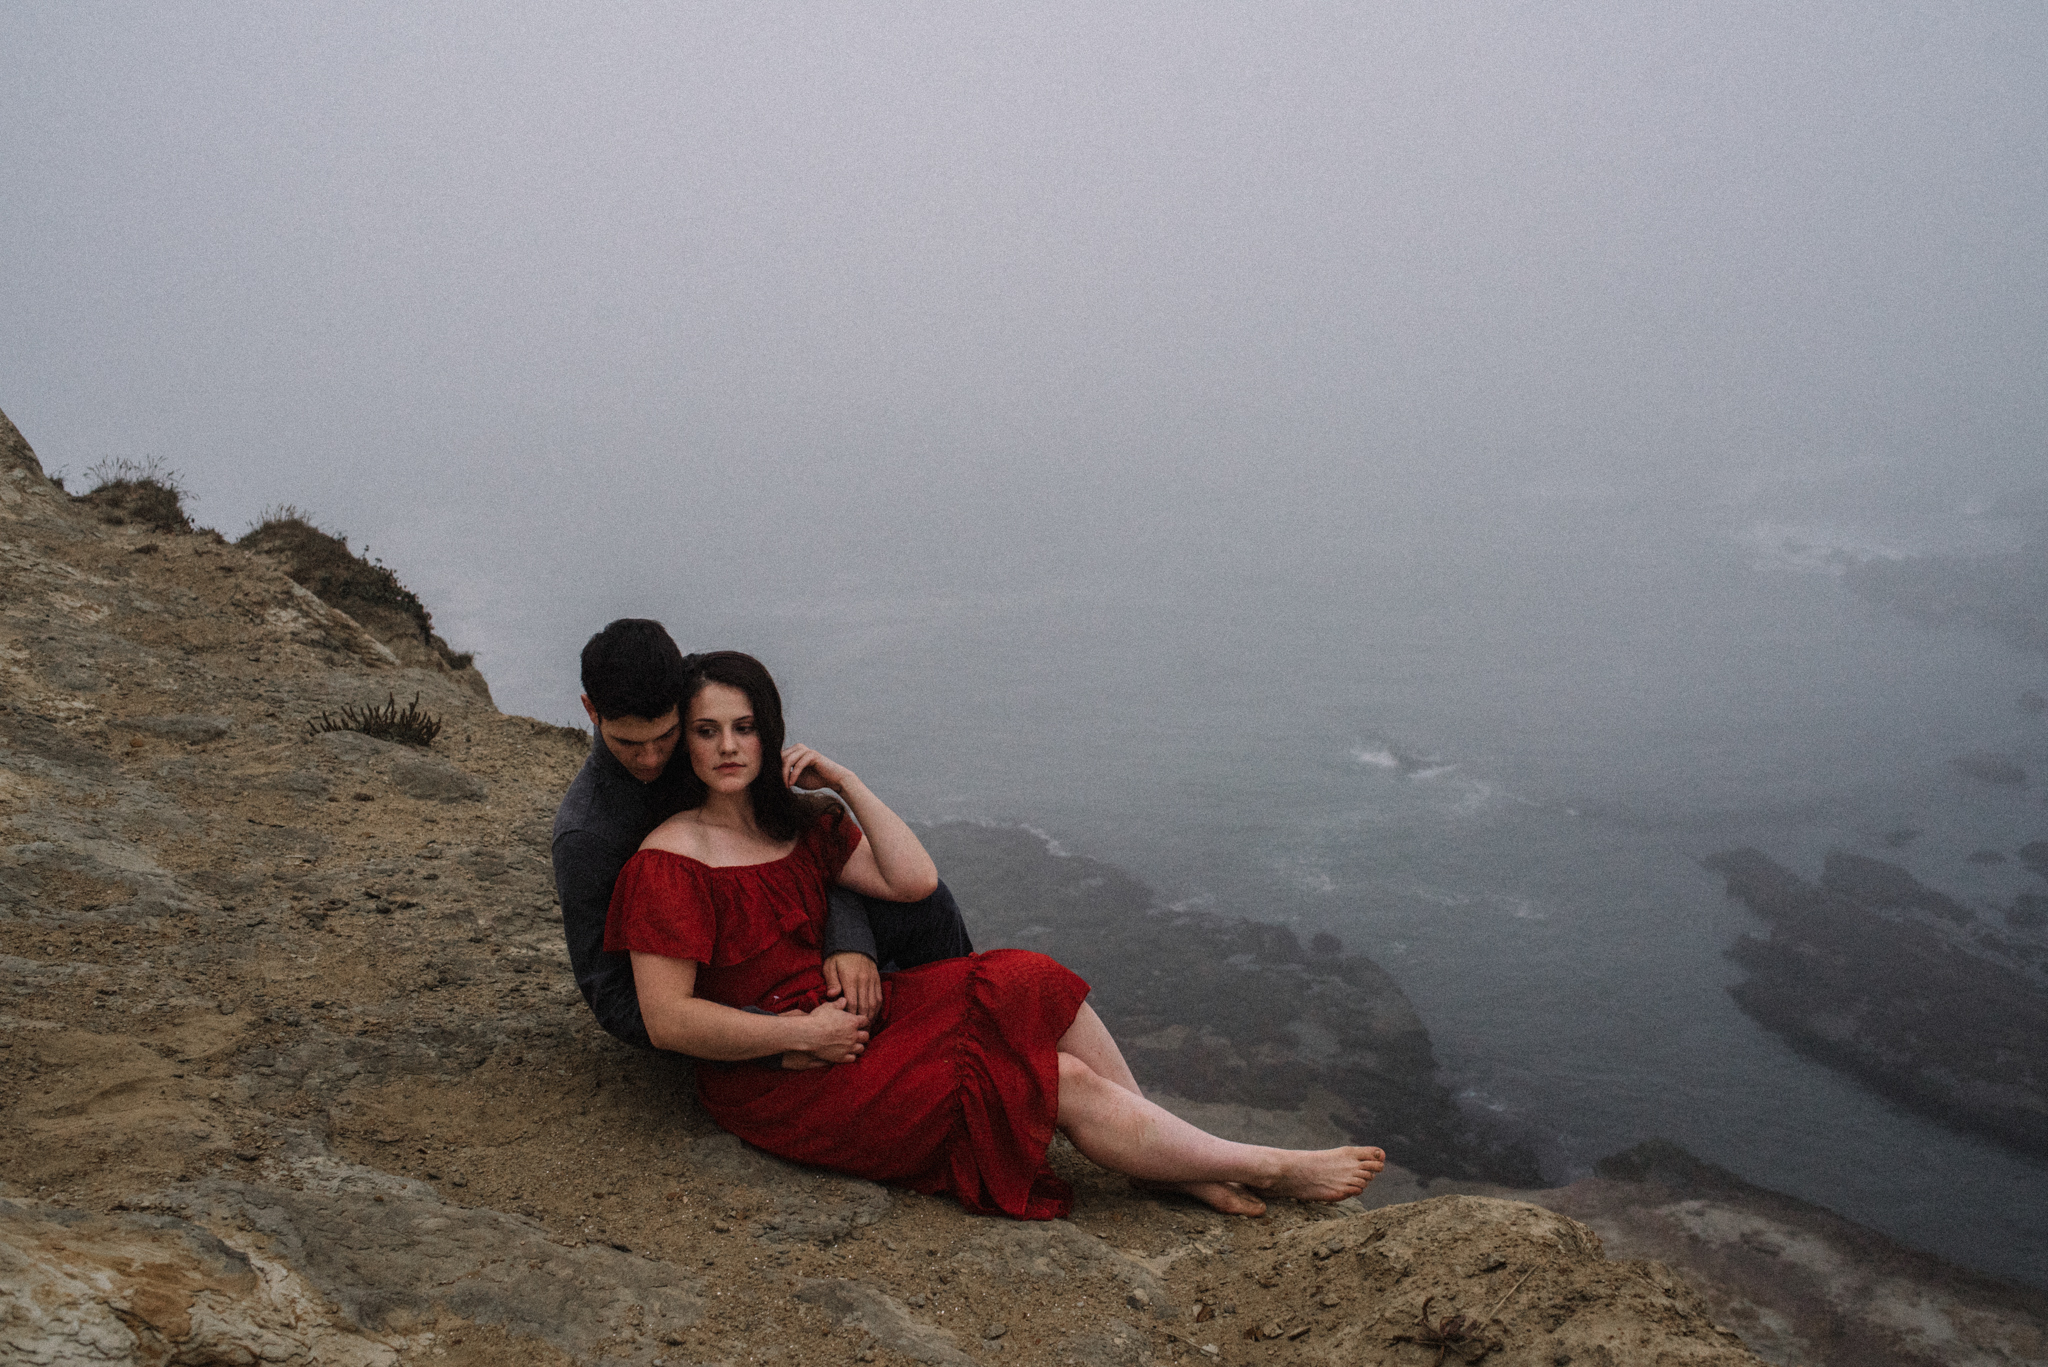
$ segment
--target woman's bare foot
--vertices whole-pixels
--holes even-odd
[[[1385,1166],[1385,1153],[1374,1147],[1345,1147],[1319,1151],[1283,1151],[1285,1158],[1280,1175],[1272,1182],[1257,1187],[1264,1194],[1308,1201],[1334,1202],[1358,1195]]]
[[[1174,1182],[1133,1179],[1131,1184],[1145,1190],[1186,1194],[1223,1213],[1234,1215],[1255,1217],[1265,1214],[1266,1205],[1244,1186],[1235,1182],[1207,1181]]]

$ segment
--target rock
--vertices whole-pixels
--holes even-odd
[[[326,777],[316,770],[298,769],[278,775],[271,780],[272,785],[280,790],[308,797],[325,797],[331,789]]]
[[[2020,551],[1990,556],[1924,556],[1896,560],[1876,559],[1849,567],[1843,581],[1854,591],[1909,618],[1932,623],[1960,623],[1988,630],[2020,649],[2039,653],[2048,648],[2048,540],[2041,540]]]
[[[848,1278],[806,1280],[796,1293],[796,1300],[822,1307],[842,1322],[857,1324],[889,1350],[934,1367],[968,1367],[975,1361],[957,1347],[952,1333],[917,1320],[903,1303],[870,1284]]]
[[[1933,1363],[2025,1363],[2048,1359],[2048,1295],[1955,1268],[1795,1198],[1751,1185],[1669,1142],[1656,1139],[1600,1162],[1597,1176],[1539,1196],[1540,1203],[1598,1229],[1611,1256],[1676,1265],[1701,1293],[1715,1320],[1738,1330],[1751,1348],[1776,1361],[1863,1367]]]
[[[199,744],[219,739],[229,733],[235,723],[231,717],[196,714],[181,714],[164,716],[127,718],[114,722],[117,727],[187,744]]]
[[[731,1134],[717,1134],[693,1141],[688,1150],[693,1170],[705,1180],[727,1190],[741,1192],[767,1206],[755,1229],[759,1236],[772,1243],[815,1242],[837,1239],[878,1222],[893,1203],[891,1191],[876,1183],[801,1167],[748,1146]]]
[[[482,802],[489,792],[481,781],[445,762],[428,757],[406,756],[391,761],[390,779],[394,788],[402,794],[421,800],[446,803],[461,802]]]
[[[427,1186],[335,1160],[314,1159],[297,1165],[297,1187],[214,1179],[158,1198],[155,1203],[235,1237],[257,1237],[361,1332],[390,1336],[416,1332],[447,1314],[542,1340],[575,1357],[593,1354],[602,1343],[623,1346],[629,1359],[643,1361],[657,1350],[659,1334],[694,1324],[704,1311],[699,1287],[672,1267],[605,1246],[565,1247],[532,1222],[491,1210],[472,1209],[444,1202]]]
[[[1968,908],[1919,882],[1908,870],[1887,862],[1843,852],[1832,852],[1826,856],[1821,885],[1863,906],[1873,908],[1897,908],[1922,911],[1959,925],[1968,925],[1976,918]]]
[[[1902,906],[1930,911],[1946,920],[1972,920],[1968,913],[1889,864],[1852,856],[1830,856],[1824,886],[1813,886],[1752,848],[1718,853],[1702,862],[1726,877],[1728,891],[1770,923],[1767,937],[1745,936],[1728,953],[1750,976],[1729,990],[1741,1008],[1801,1052],[1853,1076],[1869,1088],[1955,1128],[1991,1137],[2029,1155],[2048,1155],[2048,999],[2027,975],[1975,953],[1975,943],[1915,921],[1891,919],[1869,908]]]
[[[1144,1311],[1158,1306],[1162,1314],[1169,1313],[1173,1299],[1163,1278],[1152,1266],[1087,1234],[1068,1221],[991,1223],[977,1228],[958,1257],[960,1261],[976,1265],[1000,1281],[1030,1280],[1053,1285],[1087,1279],[1124,1288],[1127,1307]]]
[[[488,797],[488,787],[477,778],[438,756],[423,754],[411,747],[353,731],[341,730],[317,733],[314,743],[352,768],[380,772],[395,791],[418,800],[443,803],[482,802]]]
[[[404,745],[370,736],[361,732],[345,730],[319,732],[311,738],[313,743],[345,761],[361,764],[394,759],[412,753]]]
[[[1336,942],[1306,947],[1283,925],[1162,909],[1150,889],[1117,868],[1087,858],[1055,856],[1029,831],[948,822],[920,833],[960,899],[977,947],[1024,947],[1053,955],[1090,982],[1092,1004],[1117,1036],[1140,1083],[1191,1101],[1277,1111],[1315,1109],[1352,1142],[1390,1144],[1398,1135],[1405,1157],[1428,1176],[1475,1177],[1524,1187],[1541,1184],[1531,1152],[1463,1115],[1440,1080],[1426,1029],[1396,982],[1368,958],[1344,955]]]
[[[1528,1203],[1467,1196],[1445,1196],[1298,1228],[1281,1234],[1250,1269],[1239,1306],[1261,1339],[1292,1342],[1292,1360],[1306,1363],[1427,1362],[1458,1335],[1440,1331],[1453,1315],[1466,1323],[1466,1345],[1498,1344],[1486,1353],[1458,1352],[1458,1360],[1475,1361],[1499,1351],[1504,1362],[1755,1363],[1736,1334],[1717,1325],[1699,1295],[1660,1264],[1609,1261],[1595,1232],[1576,1221]],[[1335,1245],[1335,1254],[1319,1264],[1312,1255],[1317,1244]]]
[[[0,1199],[0,1353],[9,1363],[29,1364],[315,1362],[343,1367],[393,1367],[401,1360],[395,1342],[362,1331],[329,1313],[320,1296],[286,1263],[231,1246],[192,1221],[151,1214],[92,1215]]]
[[[0,703],[0,760],[8,763],[9,767],[65,779],[100,780],[112,772],[114,760],[107,752],[14,703]]]

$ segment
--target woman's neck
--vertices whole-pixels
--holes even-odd
[[[705,802],[696,810],[697,818],[704,825],[733,830],[753,835],[760,835],[760,829],[754,813],[751,793],[743,791],[736,794],[708,793]]]

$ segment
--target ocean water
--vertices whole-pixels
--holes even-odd
[[[2048,664],[1971,630],[1925,628],[1865,604],[1844,589],[1831,550],[1942,549],[1942,527],[1902,536],[1723,515],[1661,520],[1590,507],[1448,529],[1393,544],[1371,534],[1271,568],[1169,557],[1147,572],[883,593],[805,592],[705,620],[692,644],[750,647],[784,680],[793,733],[846,761],[907,816],[1026,823],[1067,849],[1124,865],[1173,902],[1330,931],[1390,969],[1417,1004],[1460,1096],[1532,1142],[1552,1181],[1585,1176],[1598,1158],[1652,1136],[1968,1266],[2048,1286],[2048,1168],[1899,1110],[1790,1050],[1739,1012],[1725,990],[1740,976],[1724,952],[1753,922],[1698,858],[1751,843],[1811,878],[1830,848],[1886,857],[1985,911],[2040,883],[2017,865],[1971,864],[1968,854],[2048,836],[2048,721],[2017,706],[2022,691],[2048,689]],[[1995,787],[1957,772],[1953,757],[1987,749],[2016,758],[2038,777],[2027,788]]]

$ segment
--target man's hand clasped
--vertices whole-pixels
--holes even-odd
[[[822,965],[826,999],[843,1001],[849,1010],[871,1022],[879,1013],[882,1005],[881,974],[874,960],[857,951],[845,951],[826,958]]]

